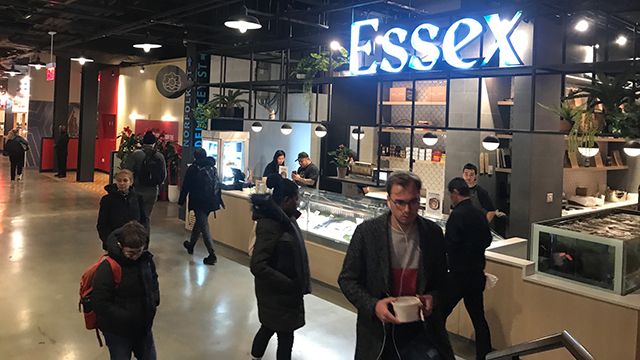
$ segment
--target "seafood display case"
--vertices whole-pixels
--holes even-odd
[[[600,212],[545,221],[533,224],[532,258],[536,265],[536,271],[618,294],[625,295],[640,289],[640,212],[617,209],[606,212]]]

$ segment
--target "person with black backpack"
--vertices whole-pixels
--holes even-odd
[[[194,163],[190,165],[186,172],[182,186],[178,204],[183,206],[188,194],[188,209],[194,211],[196,220],[191,234],[190,241],[185,241],[183,244],[189,254],[193,254],[193,250],[201,233],[205,245],[209,254],[202,262],[207,265],[215,265],[217,258],[214,251],[212,241],[208,220],[209,214],[225,207],[221,194],[220,182],[217,173],[215,159],[211,157],[207,157],[206,150],[197,147],[194,151]]]
[[[159,185],[163,183],[167,175],[167,170],[166,161],[163,155],[154,148],[157,140],[152,131],[147,131],[143,137],[143,144],[141,149],[136,150],[128,156],[123,167],[130,170],[134,173],[135,191],[142,196],[144,204],[145,215],[150,223],[150,216],[159,193]]]

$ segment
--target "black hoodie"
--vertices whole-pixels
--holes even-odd
[[[219,182],[213,158],[199,159],[189,166],[186,172],[182,185],[178,205],[184,205],[188,195],[189,203],[189,210],[213,211],[217,211],[221,206],[224,207],[224,202],[222,198],[219,183],[217,188],[214,188],[212,192],[207,193],[205,189],[205,181],[203,171],[208,173],[209,176]]]
[[[120,336],[134,339],[146,335],[151,328],[160,300],[158,277],[152,254],[146,251],[135,261],[129,259],[124,256],[118,244],[118,240],[121,234],[121,230],[117,229],[109,237],[105,243],[109,256],[118,262],[122,268],[122,276],[120,285],[116,289],[111,266],[105,261],[97,268],[93,281],[93,290],[92,297],[93,307],[97,317],[98,328],[103,331]]]
[[[130,221],[135,220],[139,222],[144,226],[147,227],[148,220],[145,214],[142,197],[135,192],[132,187],[126,195],[118,190],[116,184],[110,184],[104,187],[108,194],[102,197],[101,201],[97,223],[97,230],[100,238],[103,242],[103,249],[107,250],[104,243],[112,232]]]

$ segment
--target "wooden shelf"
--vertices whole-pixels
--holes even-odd
[[[446,105],[446,101],[416,101],[415,104],[417,106],[442,106]],[[395,105],[402,106],[411,106],[413,102],[409,101],[383,101],[383,105],[387,105],[391,106]]]
[[[499,134],[495,136],[499,139],[512,139],[513,137],[513,135],[511,134]]]
[[[512,169],[510,168],[497,168],[496,167],[495,172],[506,173],[510,173],[508,174],[512,173]]]
[[[625,143],[627,140],[625,138],[607,137],[597,136],[599,137],[595,137],[595,142],[601,142],[620,143]],[[565,136],[565,140],[568,140],[568,138],[569,137]]]
[[[410,134],[412,129],[408,128],[401,128],[387,127],[383,127],[381,132],[388,133],[403,133]],[[418,134],[419,133],[423,133],[430,132],[434,133],[438,135],[445,135],[446,133],[445,131],[420,128],[416,128],[414,129],[414,133]]]
[[[415,159],[414,164],[428,164],[439,165],[443,165],[446,163],[444,162],[436,162],[425,160],[416,160]],[[381,160],[386,160],[390,161],[391,160],[408,162],[408,158],[395,157],[387,156],[381,156]]]
[[[626,170],[630,167],[626,166],[607,166],[605,167],[588,167],[568,168],[564,168],[565,171],[581,171],[579,170],[586,171],[611,171],[622,170]]]
[[[513,100],[502,100],[497,102],[497,105],[502,106],[513,106],[514,104]]]

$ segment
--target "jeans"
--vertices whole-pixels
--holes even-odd
[[[190,247],[194,248],[199,238],[200,234],[202,234],[203,240],[209,254],[213,256],[214,252],[208,220],[208,218],[210,211],[205,210],[201,210],[195,209],[194,211],[196,220],[191,234],[190,241]]]
[[[255,336],[252,345],[251,356],[258,358],[261,358],[265,352],[269,341],[273,335],[276,332],[262,325]],[[294,341],[294,335],[293,330],[289,332],[277,332],[278,341],[278,345],[276,359],[279,360],[290,360]]]
[[[139,360],[156,360],[157,356],[152,332],[150,330],[145,336],[135,339],[124,337],[107,332],[103,332],[106,344],[109,350],[111,360],[130,360],[132,353]]]
[[[22,156],[10,157],[10,169],[11,181],[15,180],[16,176],[17,171],[17,175],[21,175],[23,173],[24,161],[24,155]]]
[[[444,314],[447,318],[461,299],[462,299],[473,325],[476,339],[476,359],[480,359],[484,360],[486,356],[492,349],[490,333],[489,327],[484,314],[483,293],[486,280],[483,273],[479,274],[449,274],[448,288],[445,297]]]

